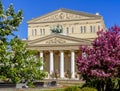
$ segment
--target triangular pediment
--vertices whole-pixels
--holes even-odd
[[[42,16],[31,20],[27,22],[29,23],[33,23],[48,22],[53,22],[57,21],[55,22],[60,21],[75,20],[80,20],[80,19],[84,20],[85,19],[89,19],[100,18],[100,16],[98,15],[91,14],[87,13],[74,11],[65,9],[61,9],[57,10]]]
[[[56,34],[52,34],[54,35],[49,35],[45,37],[39,38],[34,40],[28,41],[28,45],[34,45],[32,46],[36,45],[38,46],[45,45],[47,46],[52,45],[67,45],[78,44],[82,43],[80,44],[91,44],[91,41],[83,39],[72,37],[64,35]]]

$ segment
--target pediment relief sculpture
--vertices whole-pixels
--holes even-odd
[[[54,39],[51,39],[47,41],[46,40],[46,44],[62,44],[66,43],[66,41],[62,39],[56,38],[52,38]]]
[[[42,22],[55,21],[68,20],[82,19],[88,19],[89,17],[82,16],[80,15],[68,13],[62,12],[56,14],[46,17],[47,18],[42,18],[36,22]]]

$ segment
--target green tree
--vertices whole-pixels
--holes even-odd
[[[17,37],[13,39],[12,39],[10,43],[11,48],[12,50],[12,54],[10,56],[10,65],[11,63],[9,70],[9,72],[7,72],[7,75],[9,79],[10,77],[13,82],[21,82],[19,81],[27,82],[31,82],[35,80],[40,80],[44,78],[45,76],[45,72],[41,70],[40,69],[41,65],[42,67],[41,59],[36,57],[35,55],[32,55],[38,53],[37,51],[31,50],[27,50],[26,47],[27,45],[19,39]]]
[[[39,80],[44,78],[46,74],[45,73],[45,72],[40,70],[40,66],[42,65],[41,60],[35,56],[35,51],[29,50],[27,48],[27,44],[25,43],[21,40],[15,35],[14,34],[15,31],[18,31],[17,27],[18,28],[23,19],[22,12],[21,10],[16,13],[15,12],[12,4],[9,6],[7,10],[4,10],[3,6],[1,0],[0,3],[0,79],[5,78],[15,83],[24,82],[32,82],[34,80],[40,79]],[[12,35],[13,37],[12,39],[8,41],[7,37],[9,36]]]
[[[14,35],[13,32],[18,30],[17,29],[17,28],[21,22],[23,18],[21,9],[18,13],[15,13],[14,10],[12,3],[7,9],[8,10],[4,10],[1,0],[0,2],[0,78],[3,77],[5,78],[7,74],[6,73],[8,70],[9,72],[9,65],[8,67],[9,63],[9,60],[10,52],[8,52],[9,50],[9,43],[7,39],[7,36],[12,35]]]

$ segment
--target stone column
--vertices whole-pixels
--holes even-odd
[[[60,78],[64,78],[64,52],[62,51],[60,51]]]
[[[44,62],[43,58],[44,60],[43,55],[43,51],[40,51],[40,55],[42,66],[41,65],[40,70],[43,70],[43,60]]]
[[[54,60],[53,51],[50,51],[50,74],[51,76],[54,71]]]
[[[87,56],[85,52],[82,52],[82,57],[84,58],[88,57]]]
[[[71,52],[71,78],[73,78],[74,80],[75,76],[75,54],[73,50]]]

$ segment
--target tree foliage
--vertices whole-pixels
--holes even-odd
[[[79,71],[82,75],[85,80],[86,80],[86,84],[89,84],[87,85],[95,87],[100,91],[113,91],[113,89],[119,89],[120,91],[120,78],[119,80],[120,74],[120,27],[116,26],[112,27],[105,32],[103,30],[98,32],[97,34],[98,36],[94,41],[92,44],[92,47],[84,46],[80,46],[80,51],[81,51],[86,54],[86,56],[82,56],[82,55],[77,58],[77,66]]]
[[[40,66],[42,65],[41,60],[35,56],[35,52],[27,49],[27,44],[25,43],[21,40],[15,35],[14,34],[15,31],[18,31],[18,28],[23,19],[22,12],[20,9],[17,13],[15,12],[12,4],[9,6],[7,10],[4,10],[2,3],[1,1],[0,4],[0,79],[5,78],[9,81],[11,81],[15,83],[24,82],[32,82],[33,80],[42,79],[45,77],[45,72],[40,70]],[[7,37],[9,36],[12,35],[13,37],[12,39],[8,41]]]
[[[12,51],[12,53],[10,57],[11,66],[9,70],[10,70],[8,74],[8,78],[13,78],[13,81],[16,81],[18,79],[20,81],[26,82],[26,81],[30,82],[36,80],[40,80],[44,78],[45,76],[45,72],[40,70],[40,68],[42,65],[41,60],[40,58],[36,58],[35,53],[36,55],[37,51],[27,50],[26,48],[26,44],[19,39],[17,38],[13,38],[15,39],[12,39],[10,43]],[[12,73],[14,74],[11,74]]]

